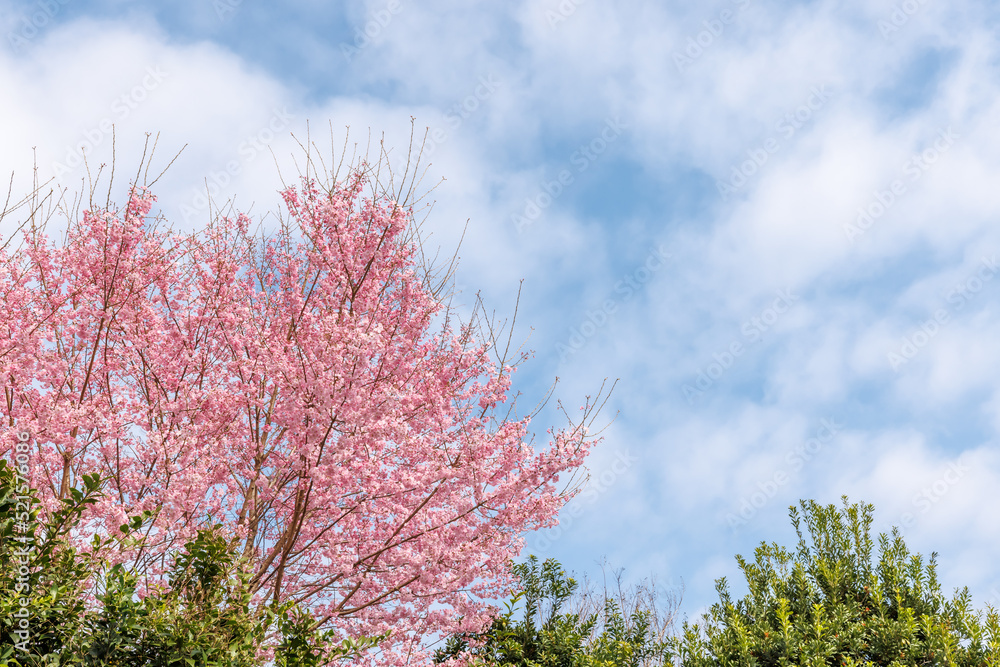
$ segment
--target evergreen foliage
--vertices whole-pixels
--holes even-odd
[[[94,538],[92,550],[84,554],[67,540],[68,532],[85,528],[79,524],[84,507],[96,501],[101,483],[96,475],[84,476],[84,489],[74,489],[48,521],[40,524],[36,493],[19,482],[14,470],[0,458],[0,667],[33,667],[45,665],[132,667],[246,667],[266,664],[261,649],[272,645],[275,667],[326,665],[375,647],[384,636],[336,643],[333,631],[319,631],[314,617],[293,603],[253,605],[250,583],[251,570],[239,559],[217,530],[203,530],[174,557],[169,575],[170,589],[139,596],[138,574],[121,562],[107,567],[106,556],[129,540],[144,539],[140,531],[148,516],[133,517],[113,539]],[[89,602],[82,594],[91,580],[97,580],[95,600]]]
[[[897,528],[878,537],[878,560],[873,561],[874,541],[871,535],[873,505],[861,503],[851,504],[843,497],[843,509],[802,500],[799,509],[790,507],[790,518],[800,541],[793,552],[775,544],[762,543],[756,550],[753,563],[738,555],[737,560],[747,581],[750,594],[734,602],[724,577],[716,582],[720,598],[700,624],[684,624],[682,635],[671,640],[671,656],[681,665],[693,667],[726,666],[755,667],[827,666],[968,667],[1000,664],[1000,624],[993,608],[984,615],[973,610],[968,589],[961,589],[950,600],[943,595],[936,574],[936,553],[928,560],[910,552]]]
[[[634,605],[630,614],[625,612],[621,603],[605,592],[602,608],[597,612],[566,611],[577,590],[579,582],[567,576],[557,561],[549,558],[542,563],[533,555],[526,562],[512,566],[520,584],[511,599],[506,602],[506,612],[497,618],[485,634],[450,637],[444,650],[437,651],[435,662],[440,663],[464,654],[473,664],[527,667],[638,667],[661,664],[666,646],[660,639],[654,620],[656,610],[642,605]],[[515,610],[521,606],[521,619],[515,619]]]

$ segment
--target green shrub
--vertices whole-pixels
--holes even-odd
[[[527,562],[512,566],[520,584],[506,604],[506,612],[495,619],[490,628],[482,634],[450,637],[445,648],[437,652],[434,662],[439,663],[461,655],[472,657],[473,664],[527,667],[636,667],[659,663],[665,648],[654,625],[654,609],[640,603],[631,605],[631,613],[623,612],[623,602],[605,593],[598,612],[564,611],[578,589],[578,583],[567,575],[556,560],[550,558],[540,564],[535,556],[530,556]],[[519,620],[514,620],[515,608],[523,603],[523,612]],[[633,602],[642,596],[632,595]]]
[[[977,666],[998,664],[1000,633],[997,614],[991,608],[985,616],[972,610],[968,589],[961,589],[949,600],[942,595],[936,575],[936,553],[925,563],[920,555],[910,553],[897,529],[879,536],[878,561],[873,564],[872,505],[850,504],[845,496],[843,510],[802,500],[801,511],[790,507],[790,517],[799,539],[795,552],[764,542],[757,548],[755,562],[736,557],[749,586],[749,595],[734,603],[724,578],[716,582],[720,599],[698,625],[684,624],[683,635],[670,641],[670,654],[683,665],[695,667],[722,666],[760,667],[779,666]],[[802,532],[803,519],[808,538]]]
[[[328,664],[357,655],[377,645],[384,636],[336,642],[334,631],[320,631],[311,613],[292,604],[263,606],[251,604],[250,572],[216,528],[203,530],[175,556],[168,576],[169,590],[138,598],[136,573],[120,564],[107,568],[101,556],[131,540],[150,515],[132,518],[114,538],[95,538],[93,554],[83,555],[70,546],[65,536],[78,527],[83,509],[99,496],[100,480],[96,476],[84,476],[84,490],[74,489],[45,523],[39,523],[38,501],[32,489],[20,484],[15,471],[0,458],[0,667],[31,667],[47,665],[130,667],[237,667],[262,665],[257,651],[269,641],[275,646],[275,667],[305,667]],[[93,587],[97,604],[86,604],[83,590]]]

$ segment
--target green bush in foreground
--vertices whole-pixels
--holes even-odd
[[[661,639],[663,624],[656,616],[655,596],[646,595],[651,589],[642,587],[617,599],[606,590],[596,603],[600,610],[588,613],[577,604],[575,611],[564,611],[577,591],[578,583],[567,575],[556,560],[550,558],[540,564],[535,556],[530,556],[527,562],[512,566],[520,584],[513,597],[506,603],[507,611],[496,619],[490,628],[482,634],[451,637],[444,649],[437,652],[435,662],[440,663],[463,654],[470,658],[473,665],[496,665],[526,667],[633,667],[662,663],[665,646]],[[523,612],[519,620],[515,620],[514,608],[523,602]]]
[[[754,562],[736,556],[748,584],[749,595],[733,603],[724,578],[716,582],[720,598],[700,624],[684,624],[683,635],[670,641],[672,656],[682,665],[694,667],[723,666],[755,667],[786,666],[979,666],[1000,664],[1000,624],[993,608],[985,616],[972,610],[968,589],[959,590],[950,601],[942,595],[936,576],[936,553],[925,563],[920,555],[910,553],[897,529],[879,536],[878,563],[872,563],[873,540],[870,535],[873,507],[867,504],[849,504],[845,496],[843,510],[802,500],[801,511],[790,507],[790,516],[800,540],[794,553],[774,544],[761,543]],[[802,533],[803,520],[808,538]]]
[[[319,630],[310,613],[293,605],[252,607],[248,571],[215,529],[202,531],[173,558],[169,591],[138,599],[136,574],[120,564],[106,569],[101,555],[131,539],[146,517],[133,518],[114,539],[96,540],[93,555],[79,554],[64,538],[78,526],[83,509],[100,495],[98,476],[84,476],[84,489],[71,489],[71,494],[44,524],[38,522],[37,499],[4,460],[0,459],[0,667],[30,667],[49,665],[136,667],[237,667],[262,665],[256,653],[269,640],[275,643],[275,667],[328,665],[376,646],[381,637],[336,643],[333,632]],[[82,592],[89,582],[97,583],[96,605],[86,605]]]

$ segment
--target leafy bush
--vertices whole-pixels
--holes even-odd
[[[662,636],[670,617],[664,618],[655,606],[655,589],[641,586],[627,594],[612,596],[606,588],[598,610],[593,612],[593,595],[578,595],[578,582],[568,577],[557,561],[549,559],[540,564],[536,556],[530,556],[527,562],[512,566],[520,583],[512,598],[506,602],[506,612],[495,619],[490,628],[482,634],[450,637],[445,648],[437,652],[434,662],[439,663],[462,656],[471,659],[473,664],[533,667],[636,667],[660,664],[665,647]],[[521,620],[514,620],[515,609],[523,604]],[[619,579],[618,593],[624,593]],[[574,605],[576,610],[565,611]]]
[[[168,590],[138,597],[137,574],[120,563],[107,568],[102,557],[135,535],[148,516],[135,517],[112,539],[94,538],[92,553],[82,554],[66,540],[70,530],[79,529],[82,510],[99,496],[100,480],[94,475],[84,476],[84,490],[75,489],[45,524],[39,524],[38,500],[33,489],[27,489],[4,459],[0,459],[0,660],[0,667],[23,667],[54,664],[87,666],[150,667],[173,665],[227,667],[264,665],[263,647],[273,647],[276,667],[324,665],[342,658],[355,656],[374,646],[385,637],[364,638],[336,643],[333,631],[318,631],[314,617],[292,603],[265,606],[252,604],[249,567],[240,560],[217,529],[200,531],[173,559]],[[96,581],[96,599],[88,603],[81,593]]]
[[[969,592],[963,588],[949,600],[942,595],[936,574],[936,553],[926,563],[920,555],[910,553],[897,529],[879,536],[878,563],[872,561],[874,542],[870,534],[873,511],[871,504],[849,504],[845,496],[842,509],[801,500],[801,511],[790,507],[790,516],[800,541],[794,553],[776,544],[760,544],[753,563],[737,555],[739,565],[748,582],[749,595],[733,603],[724,577],[716,582],[720,600],[704,617],[702,625],[685,623],[682,636],[670,641],[670,654],[686,666],[862,666],[972,666],[995,665],[1000,658],[1000,626],[996,612],[991,608],[985,616],[972,610]],[[803,519],[808,538],[802,532]]]

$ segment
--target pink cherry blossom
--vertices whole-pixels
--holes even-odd
[[[50,512],[86,472],[102,476],[104,497],[87,514],[89,530],[112,534],[129,517],[151,510],[144,547],[115,557],[136,564],[149,586],[162,584],[168,555],[206,526],[220,524],[253,565],[260,600],[302,600],[329,626],[353,636],[393,631],[379,664],[413,664],[428,660],[418,642],[431,634],[481,629],[491,610],[481,599],[502,596],[509,585],[507,563],[521,552],[524,532],[551,525],[570,494],[557,485],[560,476],[578,469],[595,441],[582,422],[552,433],[550,447],[537,452],[528,439],[528,420],[507,417],[512,363],[496,361],[470,325],[449,329],[448,311],[422,280],[417,247],[407,239],[413,212],[388,200],[362,197],[368,179],[358,170],[332,194],[309,180],[282,193],[288,211],[279,230],[267,239],[253,233],[246,215],[222,218],[195,234],[169,234],[151,213],[155,197],[135,187],[124,210],[92,210],[75,219],[58,244],[34,228],[0,254],[0,366],[4,405],[0,455],[9,455],[20,431],[32,434],[30,478]]]

